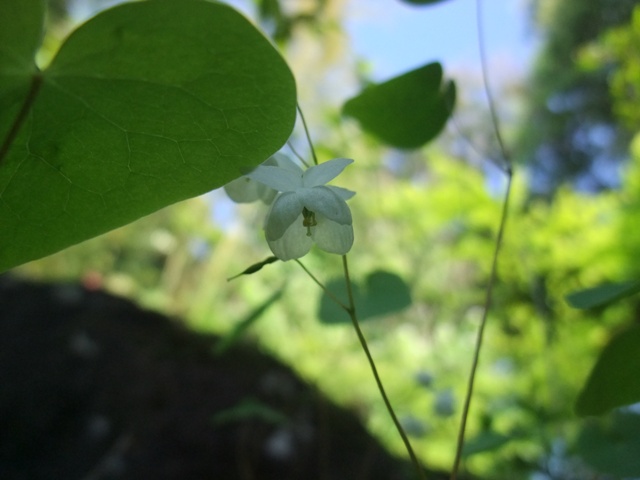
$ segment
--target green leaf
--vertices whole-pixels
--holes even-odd
[[[640,429],[640,415],[624,412],[616,412],[610,416],[602,419],[591,418],[587,421],[579,435],[577,443],[578,452],[587,463],[601,472],[627,478],[634,478],[640,476]]]
[[[122,5],[103,12],[76,30],[65,42],[49,68],[39,76],[22,79],[22,92],[34,79],[42,78],[29,95],[18,98],[5,70],[0,81],[2,106],[33,104],[5,155],[0,157],[0,271],[49,254],[129,222],[175,202],[210,191],[239,176],[245,168],[255,166],[279,149],[291,132],[295,117],[295,85],[291,72],[276,50],[246,19],[227,5],[195,0],[156,0]],[[16,118],[16,107],[8,113],[0,112],[0,138],[5,139]]]
[[[565,297],[571,306],[580,309],[587,309],[604,306],[626,297],[633,295],[640,292],[640,281],[630,281],[626,282],[605,284],[597,287],[585,289],[580,291],[573,292]]]
[[[492,430],[487,430],[479,433],[479,434],[465,442],[462,453],[465,458],[476,454],[497,450],[513,439],[513,437],[498,433]]]
[[[417,5],[430,5],[442,2],[446,0],[401,0],[402,2]]]
[[[347,101],[343,108],[343,114],[355,118],[365,130],[391,146],[406,149],[418,148],[437,136],[445,125],[453,109],[455,101],[455,84],[451,81],[442,84],[442,66],[438,63],[432,63],[379,84],[370,86],[355,97]]]
[[[217,425],[222,425],[232,423],[242,422],[250,420],[259,420],[271,425],[281,425],[287,423],[288,419],[283,413],[275,409],[264,403],[252,398],[247,398],[235,406],[217,413],[212,417],[212,422]]]
[[[616,407],[640,402],[640,325],[635,325],[616,334],[608,345],[604,348],[576,402],[575,409],[576,413],[581,416],[590,415],[600,415]]]
[[[9,145],[5,142],[6,132],[10,131],[15,118],[19,115],[23,103],[23,99],[27,97],[33,75],[38,71],[35,62],[35,54],[41,42],[45,10],[43,0],[2,0],[0,4],[0,18],[4,20],[0,29],[0,160]],[[12,19],[5,22],[4,19]]]
[[[253,311],[245,318],[236,324],[233,329],[221,338],[214,348],[214,353],[220,355],[224,353],[230,348],[235,345],[245,332],[250,327],[266,312],[268,308],[280,299],[284,291],[284,287],[279,289],[270,297]]]
[[[256,263],[250,266],[243,271],[227,279],[227,281],[230,281],[245,275],[250,275],[259,271],[265,266],[278,261],[278,257],[270,256],[264,260]]]
[[[353,285],[354,300],[358,317],[360,321],[397,312],[407,307],[411,304],[410,290],[402,278],[392,273],[381,271],[376,271],[367,276],[364,287],[357,284]],[[351,323],[349,315],[324,293],[320,302],[318,316],[323,323]],[[334,279],[327,283],[327,288],[346,305],[347,303],[344,279]]]
[[[45,9],[43,0],[3,0],[0,4],[0,19],[11,19],[11,21],[4,21],[0,33],[0,71],[3,77],[13,74],[21,75],[34,73],[35,67],[34,56],[40,45],[42,34]]]

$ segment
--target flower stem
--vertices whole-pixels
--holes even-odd
[[[294,259],[294,261],[300,265],[300,266],[307,274],[325,293],[329,298],[346,311],[349,312],[349,307],[341,301],[321,282],[305,267],[299,259]]]
[[[304,115],[302,110],[299,104],[297,104],[297,108],[301,118],[305,133],[307,139],[309,144],[313,159],[315,165],[318,165],[318,161],[314,147],[310,135]]]
[[[345,309],[349,315],[363,350],[365,353],[379,391],[389,414],[402,440],[416,470],[419,479],[426,480],[424,471],[411,445],[407,435],[397,417],[389,399],[377,370],[375,362],[368,347],[367,342],[360,327],[357,317],[354,299],[353,290],[348,267],[347,256],[343,255],[343,266],[349,303],[349,307]]]

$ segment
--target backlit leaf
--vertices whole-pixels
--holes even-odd
[[[5,67],[0,78],[0,138],[6,139],[21,107],[27,99],[34,100],[7,152],[0,159],[0,271],[46,255],[129,222],[175,202],[210,191],[239,176],[245,168],[255,166],[275,152],[288,139],[295,117],[295,86],[290,70],[275,49],[246,19],[227,5],[195,0],[160,0],[124,4],[103,12],[76,30],[66,41],[48,69],[40,74],[20,75],[18,84]],[[34,77],[43,79],[26,99],[24,93]],[[22,0],[6,0],[22,6]]]
[[[410,290],[402,278],[392,273],[383,271],[375,271],[368,276],[364,285],[353,284],[354,299],[359,320],[365,320],[397,312],[402,310],[411,304]],[[319,319],[325,323],[351,323],[350,316],[326,295],[322,295],[319,307]],[[347,304],[344,279],[336,279],[328,282],[327,287],[335,296]]]
[[[442,66],[438,63],[432,63],[382,83],[368,87],[355,97],[347,101],[343,108],[343,114],[357,119],[362,128],[383,142],[395,147],[406,149],[418,148],[437,136],[446,123],[453,109],[455,101],[455,86],[453,82],[442,83]]]
[[[430,5],[442,2],[446,0],[401,0],[402,2],[417,5]]]
[[[640,292],[640,282],[635,281],[605,284],[597,287],[585,289],[571,293],[566,298],[568,302],[573,308],[586,309],[604,306],[608,304],[623,298]]]
[[[640,415],[624,412],[615,412],[610,416],[601,419],[589,418],[579,435],[577,443],[577,450],[586,463],[602,472],[626,478],[636,478],[640,476],[640,429]]]
[[[577,414],[581,416],[590,415],[600,415],[616,407],[640,402],[640,325],[635,325],[618,333],[603,350],[578,398],[575,408]]]

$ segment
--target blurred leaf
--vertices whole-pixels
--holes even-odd
[[[446,123],[453,109],[455,101],[455,86],[452,81],[442,84],[443,69],[439,63],[432,63],[382,83],[365,88],[360,94],[347,101],[343,108],[343,114],[357,119],[362,128],[384,142],[395,147],[407,149],[418,148],[437,136]]]
[[[614,283],[606,284],[596,287],[574,292],[566,296],[566,299],[572,307],[582,309],[587,309],[604,306],[626,297],[633,295],[640,292],[640,281],[627,281],[629,282]]]
[[[251,398],[247,398],[235,406],[217,413],[212,419],[213,423],[218,425],[223,424],[239,422],[250,420],[260,420],[270,424],[279,425],[286,423],[288,419],[284,414],[261,402]]]
[[[353,285],[354,300],[359,321],[397,312],[407,307],[411,304],[410,290],[402,278],[392,273],[383,271],[375,271],[367,276],[365,286],[361,287],[357,284]],[[318,316],[323,323],[351,323],[350,316],[326,295],[322,293]],[[343,303],[347,304],[344,279],[340,278],[329,281],[327,287],[337,298],[342,299]]]
[[[601,419],[588,419],[579,435],[577,442],[577,448],[584,461],[601,472],[623,477],[640,477],[640,415],[624,412],[615,412],[611,416]]]
[[[4,232],[0,239],[0,271],[39,258],[127,223],[170,204],[210,191],[241,175],[242,168],[255,166],[274,152],[288,139],[295,117],[295,87],[292,74],[279,54],[251,23],[227,5],[196,0],[139,2],[120,5],[102,13],[80,27],[68,38],[48,69],[39,73],[30,57],[41,17],[30,0],[22,12],[23,0],[4,0],[0,12],[10,14],[5,23],[13,25],[16,14],[25,31],[14,59],[6,48],[0,49],[0,138],[9,148],[0,158],[0,223]]]
[[[245,331],[259,319],[266,311],[270,306],[280,299],[284,291],[284,287],[279,289],[270,297],[244,319],[236,324],[233,329],[221,338],[214,348],[214,353],[220,355],[224,353],[236,343],[241,338]]]
[[[483,431],[474,437],[466,441],[463,448],[463,456],[468,457],[477,454],[496,450],[512,440],[513,437],[501,434],[491,430]]]
[[[578,415],[600,415],[616,407],[640,402],[640,325],[635,325],[616,334],[600,355],[576,403],[575,410]]]
[[[401,0],[402,2],[417,5],[430,5],[442,2],[446,0]]]
[[[231,277],[226,280],[230,281],[244,275],[249,275],[257,272],[261,270],[265,266],[269,264],[273,263],[279,260],[278,257],[271,256],[260,262],[254,264],[247,268],[242,272]]]

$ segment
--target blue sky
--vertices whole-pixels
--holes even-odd
[[[432,61],[441,61],[446,68],[479,70],[479,61],[476,19],[476,2],[472,0],[449,0],[429,7],[409,5],[398,0],[351,0],[346,20],[346,26],[356,55],[365,58],[370,62],[374,80],[382,80]],[[530,63],[536,47],[535,39],[528,24],[528,15],[526,11],[527,0],[482,0],[484,37],[490,64],[498,63],[504,68],[509,67],[522,74]]]
[[[399,0],[348,0],[344,26],[349,36],[354,55],[369,62],[373,80],[383,80],[433,61],[441,61],[447,70],[480,70],[478,53],[475,0],[447,0],[432,6],[416,6],[407,4]],[[536,47],[535,39],[529,30],[526,7],[532,0],[482,0],[484,35],[490,64],[498,63],[501,71],[515,69],[512,73],[522,74],[530,63]],[[254,8],[253,0],[224,0],[250,17]],[[75,0],[74,12],[77,19],[85,19],[93,13],[89,5],[80,0]],[[103,0],[102,9],[111,4],[120,3],[125,0]]]

